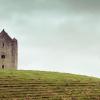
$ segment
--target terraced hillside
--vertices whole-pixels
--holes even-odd
[[[1,70],[0,73],[0,100],[100,100],[100,79],[91,77],[77,75],[61,73],[51,72],[33,71],[23,71],[5,70]]]

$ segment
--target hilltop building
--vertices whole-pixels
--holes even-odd
[[[18,55],[18,48],[17,41],[14,37],[13,39],[7,34],[9,33],[6,33],[4,29],[3,29],[1,33],[0,34],[0,69],[17,69]]]

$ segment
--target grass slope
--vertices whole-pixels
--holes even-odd
[[[59,73],[53,72],[35,71],[26,71],[4,70],[0,70],[0,100],[100,100],[100,79],[92,77],[83,76],[71,74]]]

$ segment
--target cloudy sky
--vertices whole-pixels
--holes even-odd
[[[55,71],[70,73],[74,73],[78,74],[94,76],[100,77],[100,0],[0,0],[0,31],[4,28],[7,33],[12,37],[16,37],[18,39],[19,47],[19,64],[18,69],[25,69]]]

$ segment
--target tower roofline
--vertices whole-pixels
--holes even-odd
[[[6,37],[6,39],[12,40],[12,39],[4,29],[0,32],[0,36],[2,36]]]
[[[6,33],[4,29],[0,32],[2,33]]]
[[[11,40],[16,41],[17,41],[17,39],[15,37]]]

